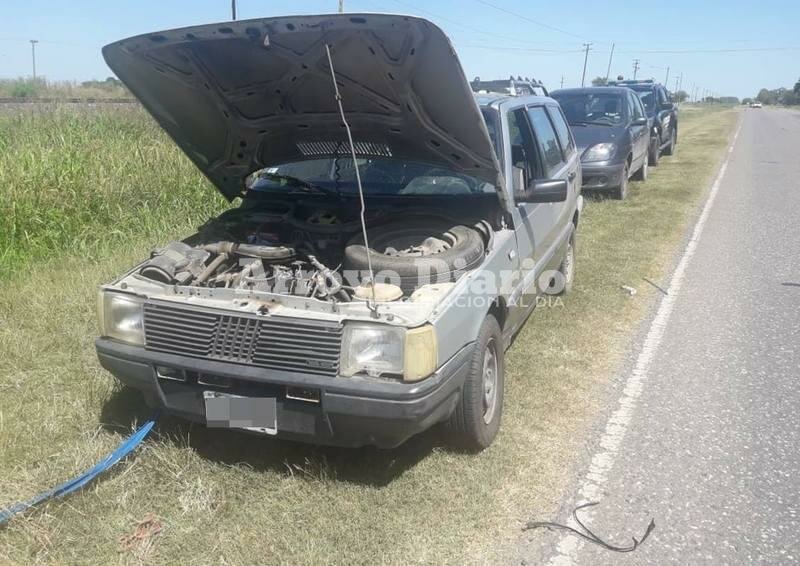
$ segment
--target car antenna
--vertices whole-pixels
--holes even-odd
[[[334,90],[336,100],[342,121],[345,127],[347,135],[355,172],[361,207],[360,214],[362,233],[366,250],[366,254],[369,273],[369,283],[371,288],[372,304],[367,300],[367,306],[375,318],[378,318],[378,313],[376,297],[374,272],[372,266],[365,217],[365,201],[358,163],[351,131],[344,112],[342,103],[342,99],[335,76],[334,66],[332,60],[330,45],[326,43],[325,47],[329,64]]]

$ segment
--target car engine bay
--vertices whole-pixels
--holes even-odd
[[[406,299],[426,283],[449,283],[479,264],[490,245],[493,229],[489,222],[474,218],[458,221],[451,216],[425,209],[399,211],[391,207],[371,207],[366,218],[370,248],[368,254],[363,240],[360,219],[353,207],[271,202],[231,209],[201,226],[198,233],[183,241],[174,241],[151,253],[151,257],[133,271],[138,277],[164,285],[213,289],[222,288],[289,295],[335,302],[376,299],[381,302]],[[370,262],[376,276],[374,288],[368,283]],[[430,272],[433,265],[435,279],[416,272]]]

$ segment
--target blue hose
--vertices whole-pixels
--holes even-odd
[[[148,435],[154,426],[158,416],[157,412],[117,448],[93,467],[82,474],[52,489],[42,493],[27,501],[18,503],[0,512],[0,525],[4,524],[13,516],[49,499],[64,496],[80,489],[93,480],[136,449],[139,445]]]

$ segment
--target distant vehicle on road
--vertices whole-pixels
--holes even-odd
[[[648,174],[648,151],[650,144],[649,123],[642,101],[631,89],[622,87],[589,87],[587,88],[565,89],[554,91],[551,95],[561,106],[570,125],[581,155],[584,189],[610,191],[616,199],[625,199],[628,192],[628,180],[633,174],[637,180],[645,181]]]
[[[623,86],[634,90],[641,99],[650,122],[651,139],[648,151],[649,165],[657,166],[661,154],[673,155],[678,137],[678,108],[670,99],[669,93],[664,86],[650,80],[627,80],[608,83],[612,86]]]
[[[749,107],[752,108],[762,108],[762,103],[755,101],[751,102],[750,101]]]

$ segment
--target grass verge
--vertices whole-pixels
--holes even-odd
[[[655,291],[642,277],[659,283],[722,154],[737,114],[731,111],[703,110],[684,114],[677,156],[664,159],[646,183],[633,183],[629,201],[589,200],[579,231],[578,280],[572,296],[535,312],[508,354],[504,423],[495,445],[478,456],[449,451],[436,430],[419,436],[394,451],[346,450],[308,446],[207,429],[166,418],[159,423],[158,432],[133,459],[77,495],[22,516],[0,532],[0,562],[177,562],[222,563],[305,562],[368,563],[493,561],[505,557],[504,549],[518,538],[518,526],[530,516],[546,517],[557,503],[589,423],[600,409],[610,376],[634,328],[652,302]],[[220,206],[211,196],[187,202],[184,217],[162,209],[180,201],[136,201],[120,209],[129,216],[118,238],[87,237],[78,252],[64,245],[57,254],[11,245],[16,258],[0,288],[0,491],[0,504],[10,503],[61,482],[116,446],[137,420],[149,414],[138,397],[120,388],[98,367],[93,350],[95,289],[148,251],[154,240],[163,242],[186,233],[194,221]],[[136,194],[137,182],[152,183],[152,199],[163,198],[148,174],[188,184],[187,195],[204,183],[165,145],[164,152],[126,170],[134,178],[121,200]],[[64,145],[87,144],[102,152],[107,141],[114,144],[113,160],[126,144],[114,142],[117,128],[112,126]],[[107,176],[105,159],[76,165],[75,179],[95,180]],[[120,540],[151,514],[160,525],[151,538]],[[0,180],[19,187],[35,159]],[[147,228],[136,224],[140,212],[153,214]],[[98,198],[117,198],[110,183]],[[619,286],[635,286],[640,292],[631,298]],[[155,131],[147,144],[167,144]],[[33,198],[15,190],[11,200]],[[105,235],[102,221],[92,229]],[[41,188],[32,180],[25,191]]]

